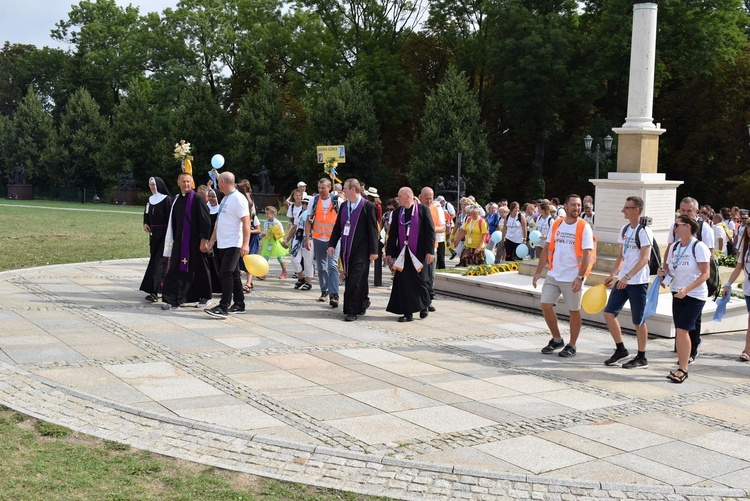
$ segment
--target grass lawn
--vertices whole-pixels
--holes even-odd
[[[0,499],[29,500],[107,499],[114,500],[151,499],[186,500],[283,500],[316,501],[387,499],[276,481],[252,475],[228,471],[167,457],[73,432],[65,428],[38,420],[0,406]],[[142,231],[141,207],[86,204],[44,201],[10,201],[0,200],[0,224],[4,230],[4,242],[0,247],[0,270],[66,263],[142,257],[148,257],[148,236]]]

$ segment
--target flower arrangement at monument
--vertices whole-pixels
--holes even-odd
[[[518,264],[511,262],[513,263],[497,264],[493,264],[491,265],[487,264],[469,267],[464,276],[486,276],[509,271],[518,271]]]

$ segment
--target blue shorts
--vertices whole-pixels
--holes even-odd
[[[639,326],[643,316],[647,295],[648,283],[642,284],[627,285],[625,289],[620,289],[616,288],[617,282],[615,282],[607,303],[605,307],[604,312],[613,314],[618,316],[627,300],[630,302],[632,321],[635,326]]]
[[[697,319],[701,316],[705,301],[688,296],[684,298],[680,299],[674,297],[674,293],[672,293],[673,297],[672,309],[674,324],[677,329],[682,329],[688,331],[694,329]]]
[[[745,296],[746,308],[748,312],[749,314],[750,312],[750,296]]]

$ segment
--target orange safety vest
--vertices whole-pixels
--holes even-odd
[[[437,207],[435,205],[431,204],[429,207],[433,222],[435,228],[437,228],[439,224],[439,216],[437,211]],[[438,245],[437,239],[435,242],[435,249],[436,247],[437,249]]]
[[[583,234],[585,227],[588,223],[580,217],[577,222],[575,241],[575,249],[577,260],[580,264],[583,255],[582,242]],[[550,271],[553,267],[553,258],[555,246],[555,235],[564,218],[561,217],[555,220],[551,230],[552,238],[548,245],[547,256]],[[591,259],[586,270],[584,270],[583,276],[588,276],[597,259],[597,237],[593,234],[593,242],[594,244],[591,255]]]
[[[318,199],[315,210],[315,214],[312,229],[312,238],[325,241],[329,241],[337,218],[337,212],[333,209],[333,205],[335,202],[331,196],[331,204],[329,209],[325,215],[324,213],[322,200]]]

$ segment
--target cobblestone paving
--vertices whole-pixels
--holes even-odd
[[[701,354],[684,385],[670,385],[663,376],[675,367],[670,340],[649,341],[649,369],[632,371],[602,366],[613,347],[607,331],[584,326],[576,358],[567,361],[538,353],[549,337],[541,316],[450,298],[437,299],[438,312],[424,320],[402,325],[384,311],[387,289],[371,288],[372,308],[354,324],[343,323],[341,312],[316,301],[317,294],[292,290],[292,281],[256,281],[256,291],[248,296],[248,314],[219,322],[188,306],[172,313],[143,302],[139,287],[142,259],[22,270],[0,273],[0,404],[93,435],[180,458],[264,476],[402,499],[723,499],[748,497],[750,488],[750,367],[735,361],[745,333],[705,336]]]

